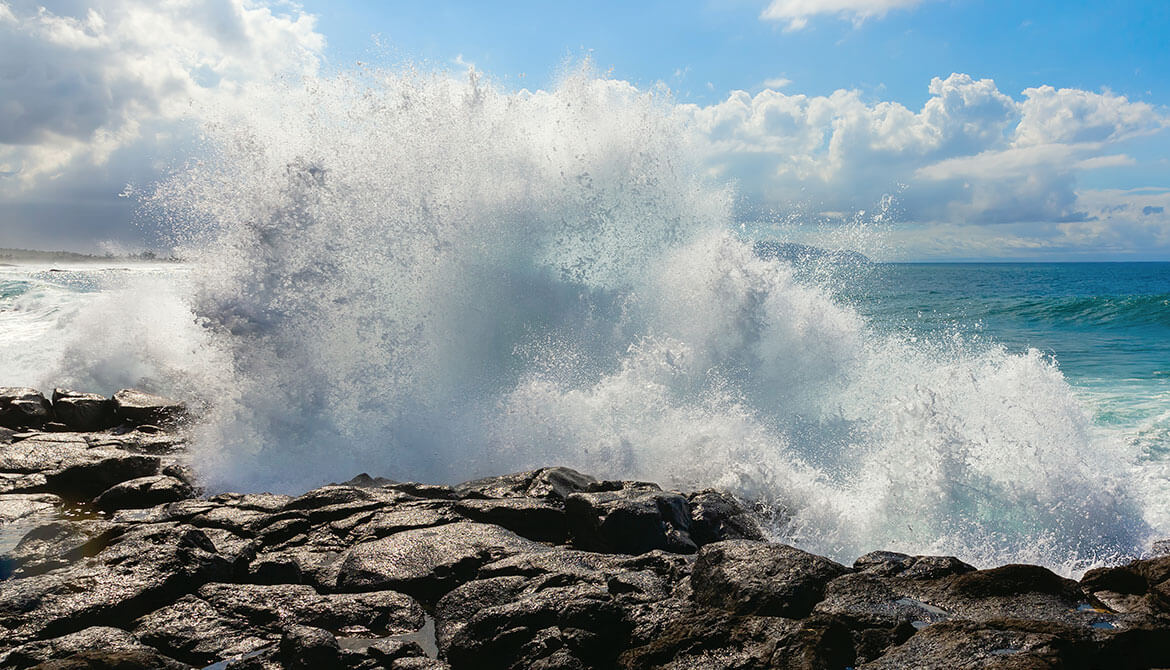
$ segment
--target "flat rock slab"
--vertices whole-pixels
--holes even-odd
[[[473,577],[480,566],[509,555],[527,552],[549,551],[548,547],[496,526],[471,522],[458,522],[435,527],[404,531],[382,539],[357,545],[346,556],[341,566],[337,582],[340,591],[400,590],[428,602],[432,602],[456,585]]]
[[[148,526],[131,529],[95,556],[69,567],[30,577],[0,582],[0,625],[8,629],[10,643],[62,635],[96,625],[123,625],[162,602],[169,602],[209,581],[229,577],[231,564],[217,553],[211,541],[199,530],[172,525]]]
[[[85,439],[62,442],[45,439],[41,433],[36,436],[5,445],[0,445],[0,472],[11,473],[44,473],[59,470],[65,460],[83,455],[89,446]]]
[[[50,661],[69,659],[76,655],[99,650],[108,653],[117,653],[145,657],[156,656],[157,665],[147,667],[187,667],[178,662],[161,656],[157,650],[143,644],[140,640],[124,630],[107,627],[91,627],[80,631],[56,638],[28,643],[0,655],[0,666],[14,670],[34,667]]]
[[[24,519],[46,516],[53,514],[62,502],[58,496],[44,493],[36,493],[34,494],[12,494],[0,495],[0,525],[11,524]]]
[[[135,389],[123,389],[114,394],[113,400],[118,418],[139,424],[153,424],[157,425],[170,424],[180,420],[186,416],[186,410],[183,404],[174,400]]]

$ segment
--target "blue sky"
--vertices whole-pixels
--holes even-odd
[[[236,97],[280,75],[329,76],[362,61],[383,65],[410,63],[457,72],[471,65],[504,89],[549,89],[564,65],[589,56],[600,74],[647,90],[663,83],[706,146],[711,172],[738,183],[751,211],[797,209],[820,221],[872,206],[883,194],[898,192],[900,217],[891,235],[896,257],[911,259],[1170,259],[1170,4],[1162,2],[996,2],[981,0],[738,0],[679,3],[436,2],[231,0],[152,3],[141,0],[0,0],[0,101],[0,202],[0,246],[133,247],[151,243],[127,199],[116,198],[126,183],[147,184],[190,151],[192,101]]]

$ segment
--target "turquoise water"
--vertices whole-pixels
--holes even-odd
[[[1014,353],[1034,348],[1054,358],[1069,382],[1082,393],[1098,424],[1128,428],[1151,452],[1170,453],[1170,263],[1025,263],[931,264],[880,264],[843,282],[842,297],[872,319],[874,326],[914,337],[942,339],[958,334],[974,346],[1001,346]]]

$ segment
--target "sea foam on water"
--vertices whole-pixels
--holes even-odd
[[[105,305],[138,331],[89,334],[70,345],[64,370],[98,386],[114,383],[82,368],[115,373],[108,351],[149,354],[131,368],[164,391],[197,394],[211,404],[194,434],[196,466],[213,488],[297,491],[364,471],[393,478],[451,482],[558,463],[608,478],[642,478],[668,485],[725,487],[773,511],[778,538],[845,561],[873,549],[953,554],[978,563],[1029,561],[1067,569],[1142,549],[1151,531],[1131,476],[1136,456],[1125,442],[1094,431],[1086,411],[1051,360],[1034,351],[1019,355],[956,341],[914,342],[878,332],[826,286],[797,276],[791,264],[759,257],[734,230],[734,190],[706,173],[668,96],[575,70],[551,91],[509,92],[479,80],[406,70],[357,72],[284,86],[251,104],[254,111],[208,110],[208,151],[159,187],[147,204],[174,226],[191,271],[177,283],[157,324],[149,316],[159,305],[129,290]]]

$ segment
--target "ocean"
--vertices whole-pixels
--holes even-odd
[[[159,184],[137,191],[141,216],[166,230],[183,262],[0,266],[0,383],[110,393],[130,385],[187,399],[201,419],[191,430],[191,463],[210,490],[299,492],[363,472],[403,480],[451,482],[560,463],[603,478],[647,480],[687,490],[719,486],[753,503],[778,539],[845,562],[874,549],[953,555],[980,566],[1015,562],[1040,563],[1067,574],[1141,554],[1170,533],[1169,380],[1170,264],[884,264],[841,253],[790,261],[762,255],[752,241],[733,182],[709,173],[670,102],[585,72],[569,73],[552,91],[518,92],[413,70],[344,75],[282,90],[275,109],[229,110],[205,128],[207,146]],[[881,249],[881,231],[896,225],[896,202],[826,232],[865,254]]]

